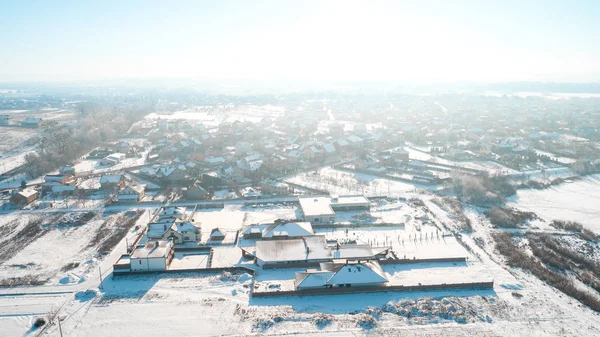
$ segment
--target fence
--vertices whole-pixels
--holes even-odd
[[[256,298],[263,297],[290,296],[319,295],[329,295],[355,293],[389,292],[398,291],[428,291],[437,290],[460,289],[492,289],[494,284],[493,280],[488,282],[471,282],[467,283],[443,284],[422,285],[408,286],[396,285],[398,286],[367,286],[335,288],[323,288],[288,291],[277,291],[267,292],[253,291],[251,296]]]
[[[150,271],[137,271],[113,273],[112,276],[115,277],[127,276],[136,275],[147,275],[168,274],[191,273],[217,273],[226,271],[231,272],[245,272],[253,275],[255,274],[255,270],[245,267],[222,267],[218,268],[205,268],[183,269],[168,270]]]

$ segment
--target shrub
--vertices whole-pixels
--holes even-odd
[[[511,233],[493,233],[492,236],[496,242],[496,247],[499,252],[507,258],[507,265],[520,268],[531,273],[543,281],[584,304],[596,312],[600,312],[600,300],[593,295],[586,291],[578,289],[568,277],[553,271],[547,268],[533,257],[529,256],[520,248],[513,243]]]
[[[594,242],[598,240],[598,236],[593,232],[589,230],[584,228],[579,235],[581,239],[588,241],[592,241]]]
[[[510,209],[506,208],[494,207],[485,213],[489,218],[491,223],[497,227],[510,228],[517,228],[521,224],[536,217],[535,213],[529,212],[520,211],[511,207]]]
[[[560,229],[579,233],[583,230],[583,226],[580,223],[572,221],[554,220],[549,224],[553,227]]]
[[[46,324],[46,322],[44,318],[40,317],[38,318],[36,318],[33,324],[34,327],[37,328],[41,327]]]

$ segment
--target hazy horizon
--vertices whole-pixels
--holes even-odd
[[[0,24],[0,39],[5,51],[0,57],[0,81],[96,81],[113,80],[192,79],[202,81],[412,82],[416,83],[537,81],[548,82],[600,82],[600,25],[595,19],[600,17],[600,4],[593,1],[460,1],[452,3],[441,1],[231,1],[179,1],[172,3],[153,1],[63,1],[45,2],[29,1],[1,2],[0,7],[5,19]]]

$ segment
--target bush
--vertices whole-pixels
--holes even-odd
[[[485,213],[489,218],[491,223],[497,227],[510,228],[518,228],[520,224],[535,218],[536,217],[535,213],[529,212],[525,212],[517,210],[513,208],[510,209],[506,208],[494,207]]]
[[[583,230],[583,226],[580,223],[572,221],[554,220],[550,223],[550,226],[555,227],[555,228],[579,233]]]
[[[581,239],[588,241],[596,242],[598,240],[598,236],[593,232],[589,230],[584,228],[579,235]]]
[[[46,324],[46,322],[44,318],[40,317],[38,318],[36,318],[33,324],[34,327],[37,328],[41,327]]]
[[[576,299],[596,312],[600,312],[600,301],[593,295],[586,291],[578,289],[568,277],[553,271],[547,268],[533,257],[529,256],[520,248],[515,245],[512,241],[512,234],[503,232],[491,234],[496,242],[496,247],[499,252],[507,258],[507,264],[512,267],[517,267],[522,269],[531,273],[543,281],[561,291],[572,298]],[[544,236],[540,236],[543,240]],[[532,250],[534,249],[532,244]]]
[[[515,194],[516,190],[508,181],[506,177],[490,177],[484,174],[478,175],[473,175],[455,174],[452,178],[453,189],[459,198],[469,203],[480,206],[486,206],[499,205],[504,203],[504,198]]]

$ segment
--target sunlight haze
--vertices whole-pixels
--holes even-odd
[[[61,1],[55,2],[17,1],[1,3],[0,42],[4,46],[0,58],[0,79],[6,81],[49,80],[87,80],[133,78],[174,78],[268,80],[405,81],[511,81],[516,80],[567,81],[596,81],[600,79],[600,48],[598,42],[600,7],[596,2],[574,1],[265,1]]]

